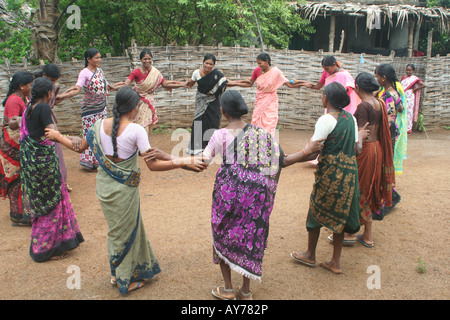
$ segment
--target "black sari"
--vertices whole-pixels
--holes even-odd
[[[194,154],[201,153],[205,148],[215,130],[219,128],[221,119],[220,103],[219,103],[221,94],[226,90],[226,85],[227,81],[223,74],[219,70],[214,69],[207,75],[197,81],[198,88],[196,96],[194,120],[191,129],[191,138],[190,143],[187,149],[187,154]]]

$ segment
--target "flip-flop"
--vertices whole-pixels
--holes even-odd
[[[372,244],[370,244],[366,243],[363,239],[362,241],[361,235],[357,235],[357,239],[356,240],[365,246],[365,247],[370,248],[374,246],[373,242]]]
[[[143,281],[139,281],[138,280],[137,285],[136,287],[132,289],[128,289],[128,293],[135,291],[143,287],[144,286],[144,282]],[[142,282],[142,286],[141,284]]]
[[[293,251],[290,255],[292,259],[306,266],[311,267],[315,267],[316,265],[315,263],[309,262],[305,260],[298,257],[294,256],[294,252]]]
[[[354,240],[348,240],[344,239],[343,241],[343,245],[350,246],[356,243],[356,239]],[[326,238],[330,241],[333,242],[333,238],[332,235],[330,235]]]
[[[243,293],[241,289],[243,288],[239,288],[238,293],[239,299],[242,300],[253,300],[252,293],[251,289],[247,294]]]
[[[230,297],[228,298],[220,294],[220,287],[215,287],[211,292],[213,296],[214,296],[219,299],[224,300],[236,300],[236,298],[234,294],[234,290],[232,289],[231,288],[229,292],[233,291],[233,297]],[[228,290],[224,288],[225,292],[226,291]]]

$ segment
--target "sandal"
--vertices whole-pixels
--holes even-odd
[[[72,187],[71,187],[67,184],[66,183],[66,187],[69,193],[70,192],[73,190]]]
[[[243,293],[242,290],[242,288],[239,288],[238,293],[239,299],[242,300],[253,300],[252,293],[251,289],[248,293]]]
[[[219,299],[224,300],[236,300],[236,298],[234,293],[234,289],[226,289],[223,287],[215,287],[211,292],[213,296]],[[220,289],[223,289],[223,292],[227,293],[231,293],[233,295],[228,296],[224,296],[224,295],[220,293]]]
[[[128,289],[128,293],[133,292],[131,291],[135,291],[143,287],[146,284],[142,281],[138,281],[137,284],[137,286],[136,287],[132,289]]]

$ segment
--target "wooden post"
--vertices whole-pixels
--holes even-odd
[[[429,31],[428,34],[427,52],[427,57],[431,57],[432,53],[432,47],[433,31]]]
[[[329,41],[329,46],[328,50],[329,52],[333,52],[334,50],[335,32],[336,18],[333,14],[331,17],[330,24]]]
[[[413,51],[414,35],[415,19],[413,18],[411,18],[408,23],[408,57],[412,57],[413,55]]]
[[[342,29],[341,36],[339,49],[339,53],[343,52],[342,51],[345,37],[345,31],[343,30]]]

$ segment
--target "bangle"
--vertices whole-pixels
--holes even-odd
[[[307,156],[306,152],[303,150],[300,151],[303,152],[305,157]]]

